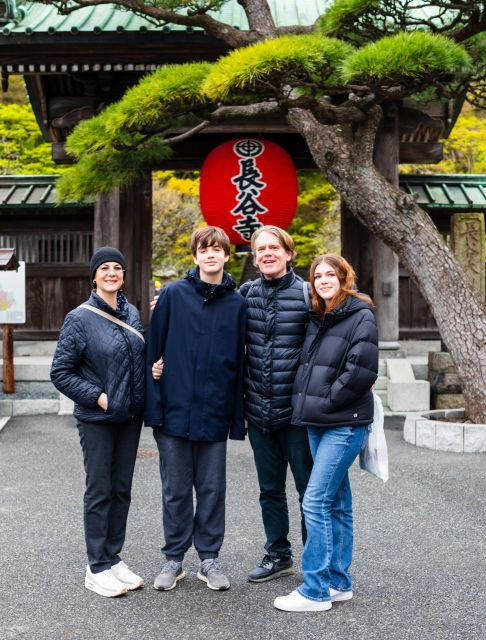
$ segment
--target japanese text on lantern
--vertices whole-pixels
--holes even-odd
[[[257,217],[269,210],[258,201],[261,191],[266,188],[267,184],[261,180],[262,174],[257,167],[256,159],[265,149],[264,144],[257,140],[247,139],[235,143],[233,149],[239,159],[239,173],[230,180],[237,188],[236,205],[231,211],[231,215],[239,216],[236,224],[232,227],[244,240],[249,241],[253,232],[264,224]]]

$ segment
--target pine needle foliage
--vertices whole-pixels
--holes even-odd
[[[344,29],[350,29],[357,20],[371,9],[377,9],[380,5],[380,0],[335,0],[327,9],[318,21],[317,28],[319,32],[326,36],[333,37],[338,37]]]
[[[128,185],[138,178],[142,170],[171,156],[172,150],[161,138],[153,137],[135,150],[116,151],[110,148],[83,155],[76,165],[70,168],[56,183],[57,198],[61,202],[72,200],[82,200],[96,194],[103,194],[109,192],[116,187]]]
[[[135,86],[128,91],[120,101],[111,105],[96,117],[80,123],[69,137],[65,148],[77,158],[110,147],[114,149],[136,147],[147,132],[155,131],[162,126],[166,127],[175,124],[181,112],[186,113],[195,107],[203,105],[206,101],[200,90],[211,68],[210,63],[193,63],[178,65],[169,65],[145,77]]]
[[[335,80],[341,63],[352,51],[351,46],[336,39],[328,38],[315,34],[309,35],[285,35],[233,51],[215,63],[203,87],[203,91],[210,99],[228,100],[231,96],[250,91],[256,91],[260,88],[268,93],[268,85],[275,81],[280,85],[293,80],[327,82]]]
[[[432,77],[436,79],[467,71],[470,65],[470,57],[464,48],[442,35],[419,32],[407,33],[403,32],[392,36],[388,36],[357,50],[344,61],[342,74],[344,81],[367,82],[371,85],[385,82],[391,84],[416,80],[424,81]]]
[[[66,145],[67,151],[78,159],[78,163],[59,180],[57,190],[59,200],[81,199],[96,193],[106,193],[115,187],[128,184],[134,181],[144,167],[168,158],[173,150],[157,133],[160,129],[178,125],[182,114],[190,115],[192,109],[203,106],[207,100],[201,93],[201,86],[212,66],[208,63],[189,64],[167,66],[142,79],[139,84],[130,89],[120,101],[111,105],[94,118],[81,122],[69,137]]]

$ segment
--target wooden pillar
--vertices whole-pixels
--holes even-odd
[[[371,240],[373,283],[373,297],[376,307],[376,315],[381,349],[399,349],[399,263],[397,255],[375,236]],[[387,105],[384,109],[384,116],[376,137],[374,153],[374,162],[376,167],[391,184],[398,187],[399,140],[398,127],[398,108],[394,105]]]
[[[151,175],[148,174],[141,179],[129,186],[113,190],[110,194],[99,197],[95,204],[94,229],[94,244],[95,248],[102,246],[115,246],[126,256],[127,268],[124,290],[129,301],[139,309],[143,323],[147,324],[149,316],[149,282],[151,278],[152,244],[152,192]]]
[[[15,392],[14,371],[14,349],[13,330],[10,325],[4,325],[3,328],[3,392],[8,394]]]
[[[373,235],[347,208],[343,202],[341,213],[341,226],[342,254],[356,270],[358,278],[358,288],[364,293],[370,294],[376,304],[376,316],[380,340],[380,349],[398,349],[399,321],[398,315],[399,305],[399,266],[397,256],[380,240]],[[398,187],[398,158],[399,146],[397,109],[393,104],[385,107],[383,121],[377,134],[374,152],[374,164],[389,182]]]
[[[342,254],[353,267],[357,275],[357,286],[360,291],[373,297],[373,278],[372,263],[373,257],[371,252],[373,235],[350,211],[343,201],[341,208],[341,234]]]

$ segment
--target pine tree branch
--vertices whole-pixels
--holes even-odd
[[[67,15],[81,8],[111,4],[131,11],[158,23],[162,26],[166,24],[176,24],[191,27],[198,27],[202,29],[208,34],[223,41],[230,47],[238,47],[245,46],[255,41],[254,34],[242,31],[215,19],[205,13],[186,15],[162,8],[149,5],[140,0],[72,0],[69,4],[67,0],[37,0],[41,3],[55,6],[61,15]]]

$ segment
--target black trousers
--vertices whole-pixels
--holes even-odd
[[[136,418],[127,422],[110,424],[106,423],[77,423],[83,453],[86,476],[86,490],[84,496],[84,524],[87,552],[89,565],[93,573],[104,571],[120,561],[119,555],[124,543],[128,513],[131,500],[131,487],[142,422],[142,418]]]
[[[187,439],[165,435],[160,428],[154,428],[154,437],[157,443],[160,459],[160,473],[162,485],[164,546],[162,552],[168,560],[182,561],[186,552],[193,543],[201,560],[217,557],[223,542],[225,529],[226,457],[227,442],[191,441]],[[196,495],[196,509],[193,503],[193,487]]]
[[[260,503],[266,538],[265,548],[270,554],[285,557],[291,557],[291,544],[288,538],[289,530],[289,520],[286,491],[287,469],[289,465],[293,476],[301,507],[301,520],[302,540],[305,545],[306,531],[304,517],[302,511],[302,501],[306,490],[313,464],[309,446],[306,428],[292,426],[280,429],[274,432],[264,432],[255,426],[249,425],[248,433],[254,456],[260,490]]]

